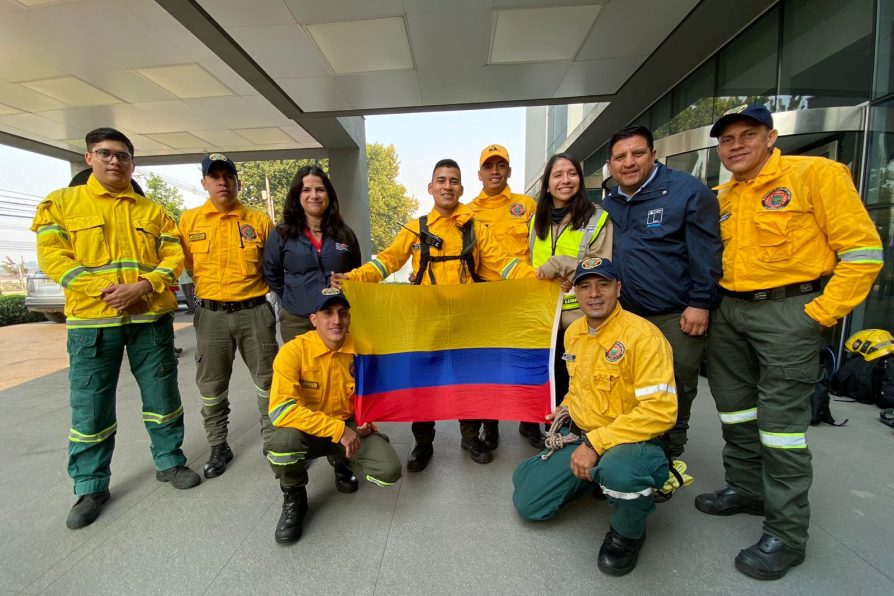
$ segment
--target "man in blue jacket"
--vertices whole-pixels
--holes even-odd
[[[609,171],[619,186],[605,198],[603,205],[614,225],[613,260],[618,267],[622,285],[620,300],[624,309],[647,319],[659,328],[672,346],[678,401],[677,424],[664,436],[675,459],[682,455],[686,441],[691,406],[697,392],[698,373],[706,345],[705,337],[710,311],[719,301],[718,280],[720,276],[722,245],[719,230],[719,207],[715,196],[701,181],[687,173],[671,170],[656,161],[651,130],[641,126],[629,126],[615,133],[610,140]]]

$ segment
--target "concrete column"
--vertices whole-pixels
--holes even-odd
[[[340,209],[343,219],[354,231],[358,238],[364,262],[371,258],[371,239],[365,128],[363,117],[339,118],[342,124],[351,134],[358,146],[351,148],[330,149],[328,153],[329,159],[329,176],[338,195]]]

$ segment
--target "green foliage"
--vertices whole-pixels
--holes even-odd
[[[0,295],[0,326],[41,321],[45,320],[42,313],[28,311],[24,306],[25,296],[21,294],[9,294],[5,295]]]
[[[146,181],[146,197],[160,204],[167,213],[176,220],[184,210],[184,206],[183,199],[178,189],[168,184],[160,177],[153,172]]]
[[[244,204],[267,213],[267,208],[262,192],[266,187],[266,180],[269,180],[270,191],[273,201],[275,217],[274,222],[281,221],[284,202],[293,178],[298,170],[305,165],[317,165],[328,173],[328,160],[285,160],[242,162],[237,165],[240,183],[240,199]]]
[[[22,257],[19,258],[18,264],[7,255],[4,260],[0,262],[0,267],[5,272],[9,274],[14,275],[18,283],[18,290],[25,291],[26,280],[27,276],[30,271],[25,265]]]
[[[400,229],[400,224],[404,224],[411,218],[418,206],[418,201],[407,195],[407,189],[396,180],[400,170],[400,165],[397,153],[393,145],[385,146],[379,143],[367,144],[368,178],[372,253],[378,253],[389,245]]]

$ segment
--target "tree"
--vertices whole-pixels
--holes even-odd
[[[267,207],[264,197],[264,192],[268,180],[274,208],[274,221],[281,221],[283,206],[293,178],[300,167],[308,165],[316,165],[328,172],[328,160],[277,160],[273,161],[258,161],[242,162],[237,165],[240,183],[240,200],[245,204],[267,213]]]
[[[22,257],[20,257],[20,262],[18,263],[14,262],[9,256],[6,256],[4,261],[0,261],[0,267],[6,272],[15,276],[19,283],[22,291],[26,291],[26,279],[29,272],[28,268],[25,265]]]
[[[160,177],[152,172],[146,180],[146,197],[160,204],[167,213],[176,220],[184,210],[184,205],[182,197],[178,189],[168,184]]]
[[[401,228],[414,213],[418,206],[418,200],[407,195],[407,189],[396,180],[400,170],[400,165],[397,153],[393,145],[385,146],[379,143],[367,144],[368,180],[371,236],[372,250],[375,254],[388,246]]]

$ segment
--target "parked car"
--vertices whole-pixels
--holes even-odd
[[[42,313],[51,322],[63,323],[67,320],[64,313],[65,303],[65,296],[63,288],[42,272],[38,271],[29,275],[26,282],[26,293],[25,305],[28,310]],[[186,298],[179,285],[169,287],[175,294],[178,304],[187,305]]]
[[[25,305],[28,310],[42,313],[50,321],[58,323],[64,323],[66,319],[64,312],[65,304],[65,295],[62,287],[42,272],[38,271],[28,276],[26,282],[26,292]]]

